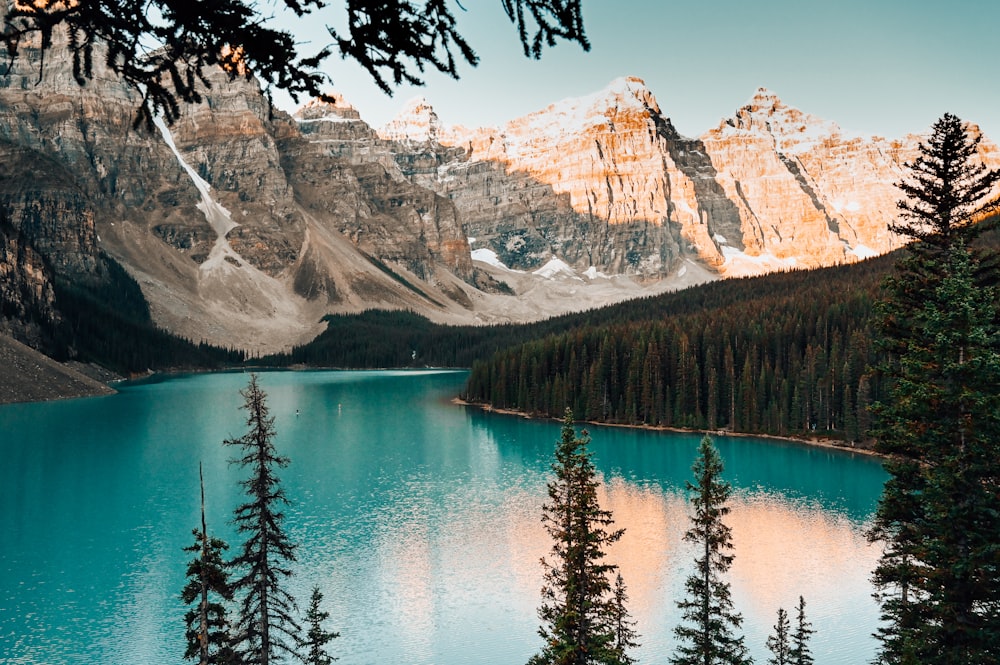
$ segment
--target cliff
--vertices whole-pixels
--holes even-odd
[[[887,231],[900,195],[895,185],[906,173],[904,163],[915,158],[919,135],[895,139],[846,133],[835,124],[786,105],[772,92],[761,88],[735,114],[696,139],[679,135],[641,79],[625,76],[593,95],[561,102],[497,128],[444,127],[426,100],[412,102],[378,134],[393,144],[396,161],[407,177],[450,196],[463,216],[468,234],[510,268],[535,269],[555,254],[581,272],[592,267],[604,272],[659,280],[684,265],[684,258],[694,258],[723,275],[758,274],[776,269],[817,267],[867,258],[897,248],[903,240]],[[996,144],[984,138],[979,159],[992,167],[1000,165]]]
[[[788,106],[770,91],[760,90],[731,117],[698,138],[681,137],[642,80],[623,77],[590,96],[562,101],[494,129],[444,126],[427,100],[412,100],[395,120],[376,132],[345,99],[305,104],[293,117],[271,107],[255,82],[212,71],[201,103],[186,106],[173,127],[133,128],[138,97],[94,56],[95,78],[80,87],[58,43],[42,65],[36,44],[24,44],[17,62],[0,61],[0,249],[5,329],[27,340],[60,318],[52,282],[107,285],[106,255],[121,264],[138,283],[156,325],[192,340],[266,353],[309,340],[323,328],[322,315],[372,309],[411,309],[442,323],[481,323],[530,320],[728,276],[846,262],[887,251],[901,242],[888,232],[906,159],[912,159],[919,137],[889,139],[849,135],[834,124]],[[1000,150],[984,137],[980,158],[992,166],[1000,165]]]

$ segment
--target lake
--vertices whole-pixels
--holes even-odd
[[[290,587],[304,610],[311,587],[320,585],[330,628],[342,633],[329,650],[345,664],[522,665],[539,647],[537,612],[542,571],[539,561],[551,548],[539,519],[560,424],[489,413],[449,403],[467,377],[465,372],[355,371],[264,372],[259,378],[276,421],[278,450],[293,461],[280,475],[290,500],[286,529],[300,548]],[[204,463],[209,531],[237,547],[231,513],[240,500],[241,470],[226,463],[234,452],[220,443],[247,431],[238,391],[247,384],[243,373],[180,376],[123,386],[115,396],[0,407],[0,663],[163,665],[183,662],[183,607],[179,598],[194,528],[199,524],[198,463]],[[781,606],[791,613],[801,593],[816,632],[811,643],[817,665],[856,665],[873,659],[878,614],[868,577],[880,553],[863,535],[886,477],[878,460],[852,453],[772,440],[718,437],[716,441],[735,491],[731,514],[736,560],[729,574],[735,605],[744,616],[746,641],[758,663],[767,662],[765,642]],[[672,652],[684,577],[692,570],[694,553],[682,540],[689,512],[684,491],[700,436],[591,426],[592,450],[604,483],[601,501],[627,531],[607,557],[622,568],[642,646],[633,654],[642,663],[664,663]]]

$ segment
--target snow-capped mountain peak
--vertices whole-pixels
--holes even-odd
[[[745,105],[738,109],[733,117],[723,120],[717,131],[723,135],[734,135],[745,134],[769,136],[774,140],[776,148],[782,152],[796,153],[811,149],[819,142],[835,137],[854,138],[845,134],[838,124],[800,110],[783,102],[775,92],[765,87],[759,87]]]
[[[425,142],[438,140],[441,127],[440,119],[434,109],[424,97],[418,96],[407,101],[395,118],[387,123],[377,131],[380,138],[394,141]]]
[[[345,100],[342,95],[335,93],[328,93],[334,101],[328,101],[317,98],[312,99],[300,107],[294,114],[299,121],[336,120],[340,119],[349,120],[360,120],[360,115],[356,108]]]

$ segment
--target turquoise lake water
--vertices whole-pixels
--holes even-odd
[[[551,547],[539,520],[559,424],[480,412],[448,403],[464,384],[465,372],[270,372],[259,375],[278,431],[276,446],[293,461],[280,475],[292,505],[285,526],[300,548],[290,588],[304,607],[313,584],[321,586],[332,628],[342,633],[330,648],[344,665],[523,664],[540,646],[536,613],[542,572],[538,561]],[[0,663],[164,665],[183,662],[183,607],[179,598],[193,530],[199,523],[198,462],[204,463],[209,530],[235,547],[239,541],[228,520],[242,498],[237,483],[242,476],[221,441],[246,431],[239,390],[247,384],[245,374],[225,373],[177,377],[124,387],[114,396],[0,407]],[[868,577],[880,553],[862,535],[886,477],[878,461],[864,456],[782,442],[722,437],[715,439],[736,492],[728,522],[733,529],[736,559],[729,575],[737,608],[744,614],[746,641],[758,664],[768,659],[764,643],[780,606],[790,611],[802,594],[815,630],[812,646],[817,665],[855,665],[872,660],[877,614]],[[601,499],[627,533],[607,556],[622,569],[643,646],[634,653],[641,663],[665,663],[672,652],[676,607],[695,554],[680,540],[688,524],[684,488],[700,436],[592,426],[592,451],[605,483]]]

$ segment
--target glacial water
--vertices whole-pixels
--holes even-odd
[[[293,461],[280,475],[294,505],[287,511],[287,530],[300,547],[290,588],[304,605],[312,585],[319,585],[338,637],[330,646],[343,665],[521,665],[536,651],[541,567],[550,545],[539,518],[559,424],[486,413],[448,403],[464,383],[464,372],[273,372],[260,375],[278,431],[277,447]],[[7,664],[169,665],[182,663],[184,610],[179,597],[194,526],[199,523],[198,462],[204,463],[209,530],[236,546],[230,515],[240,499],[240,469],[229,465],[222,440],[245,432],[240,395],[246,375],[226,373],[185,376],[126,386],[114,396],[48,403],[0,406],[0,662]],[[729,575],[736,607],[744,614],[746,640],[758,664],[768,659],[764,644],[780,606],[790,611],[802,594],[815,631],[812,646],[817,665],[855,665],[872,660],[877,614],[868,577],[879,553],[862,535],[886,476],[876,459],[784,442],[720,437],[716,440],[736,492],[730,517],[737,557]],[[601,499],[627,533],[607,556],[622,569],[643,646],[634,654],[643,664],[667,662],[679,616],[675,606],[695,554],[680,540],[688,522],[684,488],[700,437],[592,426],[592,450],[605,483]]]

